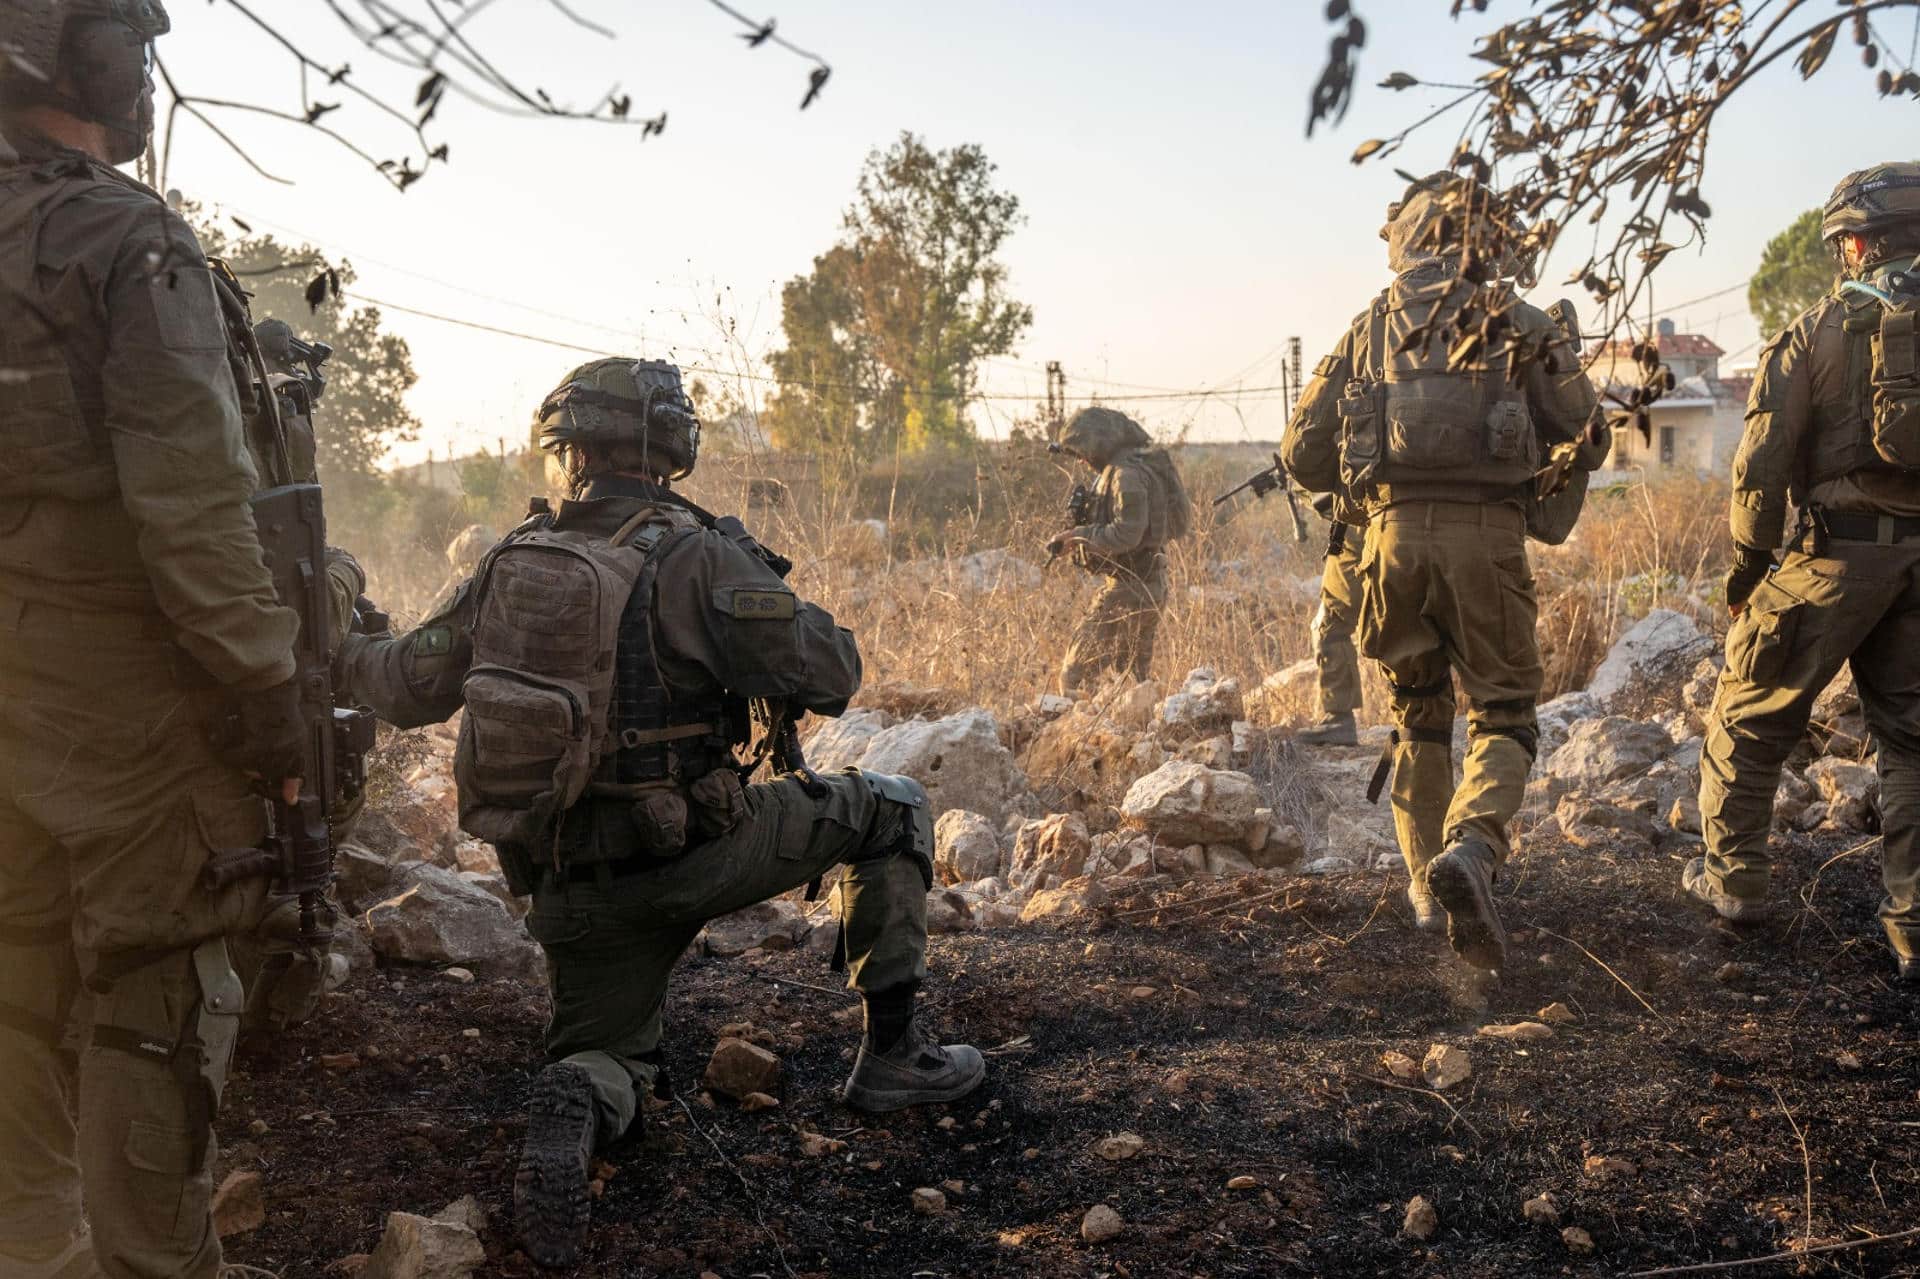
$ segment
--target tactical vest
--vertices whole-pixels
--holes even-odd
[[[86,503],[116,496],[117,476],[105,427],[104,395],[99,375],[106,351],[78,349],[82,334],[64,334],[31,301],[40,295],[35,233],[43,212],[89,188],[101,180],[80,161],[58,160],[0,170],[0,370],[4,370],[4,394],[0,394],[0,428],[7,444],[0,452],[0,500],[52,496]]]
[[[1805,456],[1806,483],[1810,488],[1858,471],[1913,475],[1920,470],[1920,346],[1914,328],[1915,298],[1903,295],[1891,307],[1864,293],[1838,292],[1817,317],[1810,345],[1810,421]]]
[[[465,708],[455,758],[462,828],[482,840],[517,846],[554,863],[613,859],[635,853],[670,855],[686,842],[687,789],[730,763],[728,706],[720,689],[691,700],[672,699],[659,673],[652,615],[659,564],[670,550],[702,529],[689,512],[648,506],[610,537],[557,526],[553,515],[536,515],[488,554],[476,576],[472,660],[464,685]],[[631,820],[631,827],[604,839],[593,828],[601,809]],[[585,800],[595,811],[577,822],[570,817]]]
[[[1147,462],[1149,450],[1129,450],[1113,460],[1103,471],[1096,482],[1090,523],[1097,526],[1112,523],[1117,517],[1122,468],[1130,467],[1147,476],[1150,495],[1147,529],[1138,549],[1139,553],[1158,552],[1169,540],[1167,503],[1163,480]]]
[[[1458,371],[1450,370],[1441,329],[1474,299],[1477,290],[1458,283],[1450,271],[1419,266],[1399,278],[1372,306],[1363,349],[1355,353],[1354,374],[1338,407],[1342,423],[1341,479],[1348,491],[1364,501],[1385,488],[1395,497],[1486,502],[1522,493],[1541,463],[1540,442],[1509,352],[1497,352]]]

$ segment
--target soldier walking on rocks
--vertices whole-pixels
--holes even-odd
[[[1702,755],[1700,806],[1707,851],[1682,873],[1685,892],[1729,921],[1750,922],[1767,916],[1772,804],[1782,766],[1806,730],[1813,703],[1845,662],[1850,664],[1877,750],[1883,817],[1881,856],[1885,894],[1879,913],[1902,979],[1920,982],[1920,622],[1920,345],[1914,315],[1920,304],[1920,163],[1891,163],[1850,174],[1825,206],[1822,229],[1846,279],[1765,347],[1749,403],[1745,435],[1734,460],[1730,526],[1735,549],[1725,593],[1734,617]],[[1789,499],[1801,514],[1777,568]]]
[[[1314,508],[1331,520],[1319,604],[1310,626],[1317,672],[1316,693],[1319,716],[1316,722],[1294,734],[1293,740],[1310,746],[1357,746],[1356,712],[1362,704],[1361,674],[1355,638],[1362,598],[1362,577],[1360,567],[1362,534],[1337,518],[1331,494],[1316,497]]]
[[[1089,523],[1058,533],[1047,545],[1052,555],[1070,552],[1080,567],[1105,579],[1071,639],[1060,676],[1061,692],[1070,696],[1091,687],[1106,675],[1119,670],[1137,682],[1147,677],[1168,589],[1164,546],[1189,531],[1191,506],[1173,462],[1136,421],[1112,409],[1092,406],[1076,413],[1061,435],[1060,447],[1098,472]]]
[[[1412,185],[1383,230],[1396,278],[1317,367],[1287,431],[1282,457],[1295,480],[1311,492],[1334,492],[1369,515],[1359,567],[1364,581],[1359,623],[1361,650],[1381,664],[1392,686],[1395,729],[1370,797],[1376,797],[1391,771],[1395,830],[1410,873],[1409,897],[1418,927],[1436,929],[1443,909],[1450,944],[1470,965],[1494,971],[1504,962],[1505,934],[1493,902],[1492,882],[1509,849],[1507,825],[1519,806],[1537,748],[1536,702],[1543,684],[1533,582],[1525,549],[1536,473],[1553,445],[1589,438],[1596,395],[1554,322],[1499,283],[1478,279],[1513,239],[1483,187],[1438,174]],[[1476,359],[1450,362],[1457,328],[1478,328],[1496,314],[1506,322]],[[1456,677],[1468,698],[1469,745],[1457,787],[1451,755]],[[1603,455],[1590,441],[1580,462],[1591,470]]]
[[[701,431],[676,366],[612,358],[574,369],[537,412],[542,442],[564,462],[573,495],[553,510],[540,500],[529,520],[494,547],[442,612],[397,640],[349,636],[339,665],[342,683],[389,721],[406,727],[445,719],[465,705],[455,764],[462,827],[495,846],[512,889],[533,896],[527,928],[546,951],[553,1010],[515,1186],[517,1229],[529,1255],[544,1266],[576,1259],[588,1219],[590,1154],[630,1129],[647,1091],[662,1087],[663,1005],[671,968],[706,922],[804,885],[838,866],[844,963],[865,1004],[866,1032],[843,1094],[852,1107],[878,1112],[959,1098],[981,1083],[986,1064],[972,1046],[941,1046],[914,1023],[913,1000],[924,975],[933,829],[926,792],[913,779],[852,771],[820,777],[791,760],[791,716],[841,713],[860,684],[861,661],[852,635],[786,585],[786,562],[757,544],[735,518],[714,519],[670,488],[694,469]],[[770,782],[742,784],[758,760],[739,758],[753,713],[791,766]]]

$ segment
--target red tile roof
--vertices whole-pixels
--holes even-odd
[[[1699,334],[1662,334],[1657,337],[1659,351],[1662,357],[1718,358],[1726,352],[1710,339]],[[1603,353],[1622,359],[1630,359],[1633,343],[1625,340],[1608,343],[1603,348]]]

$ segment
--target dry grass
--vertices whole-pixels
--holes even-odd
[[[687,491],[709,509],[741,512],[760,537],[795,559],[794,584],[860,636],[870,686],[943,689],[942,700],[1013,712],[1052,688],[1070,633],[1096,581],[1067,564],[1045,565],[1044,542],[1061,524],[1065,490],[1087,472],[1067,474],[1038,447],[981,445],[968,452],[908,459],[853,475],[825,476],[803,459],[709,457]],[[1171,605],[1162,626],[1152,676],[1163,685],[1177,684],[1192,667],[1209,666],[1252,689],[1271,673],[1309,656],[1324,526],[1310,516],[1308,542],[1296,542],[1284,503],[1274,498],[1213,526],[1208,497],[1259,466],[1265,454],[1243,448],[1188,447],[1179,454],[1201,526],[1170,550]],[[1576,535],[1562,548],[1533,547],[1549,697],[1583,684],[1616,635],[1653,607],[1675,608],[1709,624],[1726,545],[1724,483],[1678,478],[1594,492]],[[521,502],[478,503],[439,496],[420,509],[396,509],[339,537],[367,563],[376,595],[403,620],[416,616],[449,579],[444,540],[476,520],[503,532],[525,509]],[[1311,712],[1304,689],[1276,708],[1280,719],[1307,717]],[[1385,684],[1367,672],[1369,717],[1383,717]]]

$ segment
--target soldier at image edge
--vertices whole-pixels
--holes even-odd
[[[1299,485],[1365,514],[1359,635],[1363,654],[1380,664],[1391,686],[1395,728],[1368,797],[1375,800],[1389,778],[1397,839],[1410,874],[1408,893],[1417,928],[1437,931],[1443,911],[1449,944],[1469,965],[1495,971],[1505,962],[1505,934],[1492,897],[1492,880],[1509,853],[1508,823],[1518,809],[1537,750],[1536,706],[1544,676],[1535,629],[1536,605],[1524,539],[1563,540],[1578,509],[1542,502],[1535,478],[1552,451],[1585,474],[1603,461],[1596,396],[1560,327],[1498,280],[1476,284],[1459,270],[1469,246],[1504,263],[1518,232],[1503,221],[1484,187],[1441,173],[1412,183],[1382,229],[1395,279],[1316,368],[1286,432],[1282,459]],[[1449,371],[1445,326],[1462,314],[1504,313],[1512,340],[1464,368]],[[1469,745],[1456,787],[1451,753],[1456,677],[1467,696]],[[1426,341],[1407,341],[1423,325]]]
[[[1171,458],[1136,421],[1115,410],[1097,406],[1079,410],[1062,431],[1059,447],[1099,473],[1093,489],[1088,522],[1055,535],[1047,545],[1051,556],[1070,553],[1079,568],[1105,578],[1071,637],[1060,675],[1061,692],[1069,696],[1087,690],[1105,676],[1118,671],[1135,681],[1147,678],[1168,590],[1165,546],[1188,532],[1192,521],[1190,502]]]
[[[554,509],[537,500],[531,518],[494,547],[442,612],[397,640],[350,636],[338,666],[343,686],[397,726],[443,721],[465,705],[454,766],[462,828],[496,846],[512,891],[533,897],[527,927],[546,952],[553,1009],[514,1189],[517,1234],[540,1265],[569,1265],[585,1240],[591,1154],[630,1130],[646,1092],[665,1088],[662,1009],[671,969],[707,921],[803,886],[839,866],[840,954],[865,1006],[865,1034],[842,1095],[852,1107],[875,1112],[960,1098],[982,1082],[986,1063],[974,1047],[942,1046],[921,1031],[912,1009],[925,972],[926,900],[932,881],[932,810],[917,781],[853,770],[821,777],[798,765],[761,784],[743,784],[757,759],[739,759],[756,705],[768,738],[789,740],[793,714],[840,715],[859,686],[862,664],[852,635],[785,584],[786,562],[758,545],[736,519],[712,517],[671,490],[696,463],[700,428],[673,364],[608,358],[575,368],[536,413],[542,443],[563,462],[573,495]]]
[[[8,510],[0,542],[0,1079],[0,1271],[13,1279],[229,1274],[210,1216],[213,1130],[245,998],[227,940],[257,927],[267,884],[255,877],[212,891],[200,879],[215,853],[259,845],[268,821],[256,784],[293,794],[305,739],[294,673],[298,616],[278,603],[248,503],[260,480],[249,458],[246,370],[213,273],[187,225],[152,191],[115,171],[146,148],[153,122],[152,44],[170,25],[159,0],[0,0],[0,330],[1,406],[0,492]],[[63,1043],[83,985],[93,1001],[76,1062]]]
[[[1749,401],[1745,434],[1734,459],[1730,527],[1735,553],[1725,592],[1734,615],[1702,753],[1699,802],[1707,851],[1682,872],[1685,893],[1727,920],[1744,923],[1767,918],[1772,807],[1781,768],[1807,728],[1814,701],[1849,662],[1877,752],[1883,825],[1881,919],[1902,980],[1920,982],[1920,662],[1920,356],[1914,317],[1920,305],[1920,163],[1889,163],[1851,174],[1836,187],[1824,210],[1822,232],[1845,278],[1764,349]],[[1789,500],[1800,514],[1778,567],[1771,560],[1783,541]]]

